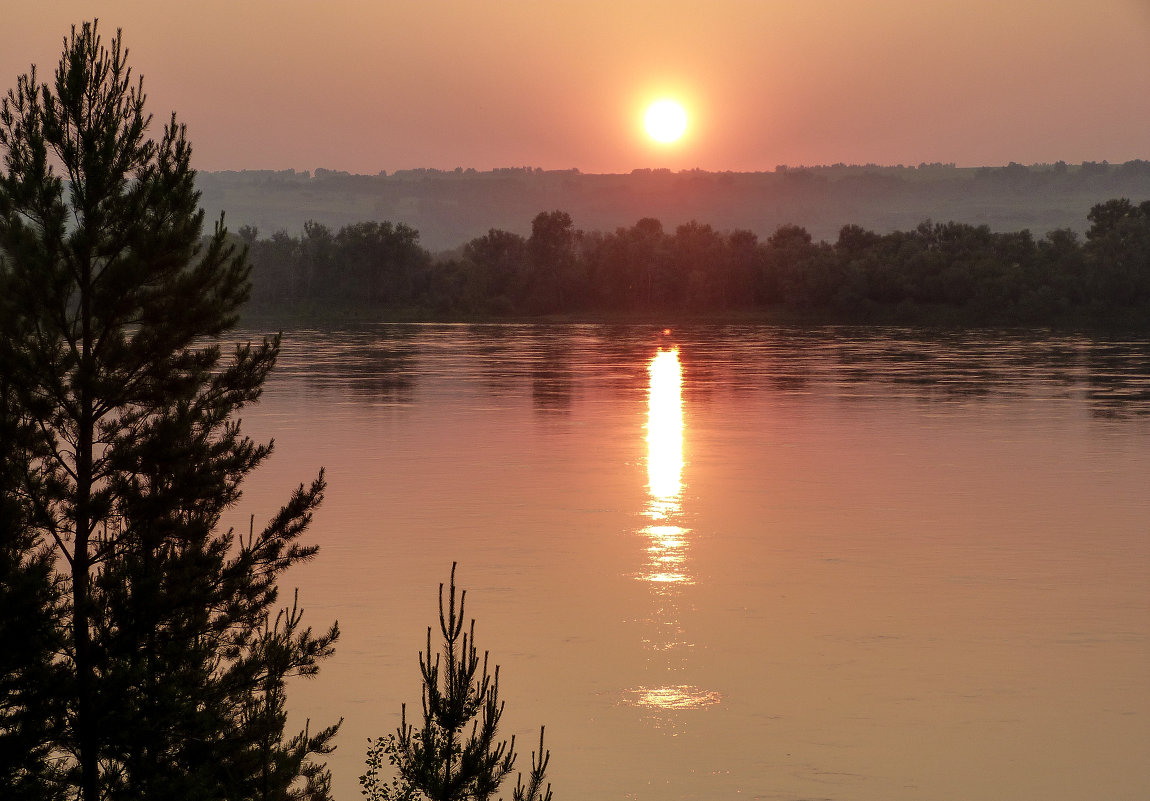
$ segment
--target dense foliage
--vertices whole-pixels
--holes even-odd
[[[185,130],[172,118],[158,141],[149,138],[142,83],[132,79],[118,33],[105,48],[94,23],[72,30],[52,84],[38,84],[34,68],[0,104],[0,569],[0,798],[111,800],[327,799],[331,777],[316,756],[329,752],[337,726],[286,734],[285,683],[289,676],[314,674],[339,635],[335,626],[320,635],[303,626],[298,605],[281,608],[277,584],[284,570],[317,552],[299,541],[325,491],[323,475],[299,489],[269,524],[239,537],[220,523],[240,498],[240,484],[272,451],[242,434],[235,413],[258,398],[279,350],[279,339],[238,346],[225,358],[219,341],[233,327],[250,291],[245,253],[233,245],[221,222],[205,240]]]
[[[994,232],[987,226],[925,221],[912,230],[880,234],[855,225],[843,226],[835,243],[816,242],[804,228],[785,224],[764,241],[745,229],[725,232],[694,221],[667,232],[658,220],[648,218],[610,233],[579,231],[564,211],[543,212],[534,218],[530,237],[496,229],[469,242],[452,255],[434,260],[418,246],[416,232],[404,225],[365,223],[345,227],[334,235],[324,226],[310,222],[299,239],[280,232],[268,240],[257,240],[253,229],[244,231],[252,245],[256,306],[268,310],[368,309],[446,317],[559,314],[646,313],[696,315],[759,313],[851,321],[945,322],[979,324],[1136,323],[1150,320],[1150,204],[1117,199],[1096,205],[1087,216],[1091,224],[1084,241],[1070,230],[1054,230],[1038,240],[1028,231]]]

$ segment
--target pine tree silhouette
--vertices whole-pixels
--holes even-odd
[[[419,655],[423,686],[422,696],[423,728],[416,730],[406,719],[406,703],[402,707],[401,724],[395,733],[368,743],[367,771],[360,779],[364,795],[372,801],[412,801],[423,798],[433,801],[488,801],[516,764],[515,739],[497,741],[497,730],[505,705],[499,698],[499,665],[489,671],[489,654],[485,651],[481,661],[475,646],[474,618],[464,634],[464,609],[466,590],[457,594],[453,562],[446,607],[444,603],[444,584],[439,585],[439,625],[443,640],[443,651],[432,658],[431,627],[427,628],[427,646]],[[525,785],[520,773],[512,797],[514,801],[552,801],[551,785],[542,786],[550,756],[543,743],[544,730],[541,726],[539,752],[532,752],[532,767]],[[385,757],[398,774],[389,781],[381,776]]]

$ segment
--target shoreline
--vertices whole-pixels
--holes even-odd
[[[917,307],[909,313],[898,309],[882,310],[889,313],[842,315],[797,312],[789,309],[773,310],[757,309],[706,314],[663,312],[608,312],[562,313],[533,315],[449,314],[421,309],[383,309],[368,307],[258,309],[243,313],[237,325],[241,327],[269,325],[287,330],[314,327],[334,327],[395,324],[540,325],[647,325],[664,327],[746,325],[808,328],[815,327],[894,327],[946,331],[1048,331],[1066,334],[1150,336],[1150,316],[1139,315],[1136,310],[1119,318],[1097,319],[1085,314],[1052,320],[1011,320],[992,317],[973,319],[952,309]]]

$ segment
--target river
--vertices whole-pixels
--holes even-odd
[[[479,646],[499,665],[505,734],[515,734],[523,768],[545,724],[556,800],[827,799],[881,801],[1146,799],[1150,783],[1150,339],[1026,332],[929,332],[899,328],[553,325],[367,325],[285,333],[282,357],[260,404],[243,411],[246,432],[276,440],[275,455],[253,477],[228,522],[239,528],[274,513],[293,487],[325,467],[330,489],[306,539],[322,546],[318,558],[286,575],[285,599],[297,585],[308,622],[321,629],[338,618],[343,638],[318,677],[291,685],[292,724],[345,721],[331,765],[337,801],[358,798],[366,740],[395,730],[402,702],[419,710],[419,651],[437,617],[437,591],[455,560]]]

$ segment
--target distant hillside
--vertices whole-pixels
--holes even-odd
[[[1136,202],[1150,199],[1150,160],[1120,164],[1096,163],[967,168],[941,164],[896,167],[836,165],[824,167],[778,168],[772,172],[747,173],[652,170],[602,175],[523,168],[442,171],[427,169],[366,176],[319,169],[313,174],[291,170],[200,173],[197,178],[209,220],[226,210],[229,227],[255,226],[263,237],[281,230],[297,236],[308,219],[336,228],[360,221],[393,221],[418,229],[422,246],[433,252],[456,248],[493,228],[528,235],[533,217],[541,211],[566,210],[580,230],[612,231],[649,216],[660,220],[668,230],[695,219],[721,230],[747,229],[764,238],[788,222],[805,227],[816,239],[834,240],[843,224],[855,224],[880,233],[911,229],[926,219],[990,226],[993,231],[1029,230],[1039,236],[1061,227],[1084,233],[1089,208],[1105,199],[1124,196]]]

